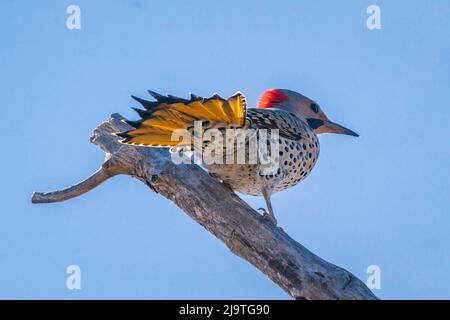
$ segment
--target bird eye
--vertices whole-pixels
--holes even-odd
[[[315,103],[311,103],[310,107],[314,113],[318,113],[319,112],[319,108],[317,104]]]

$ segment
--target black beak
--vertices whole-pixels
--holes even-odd
[[[333,122],[329,121],[324,121],[324,126],[328,129],[324,131],[327,132],[339,134],[343,134],[352,136],[359,137],[359,135],[355,132],[343,126]]]

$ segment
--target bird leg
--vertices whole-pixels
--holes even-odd
[[[263,214],[263,218],[267,220],[276,226],[277,224],[277,220],[274,215],[272,206],[270,198],[270,193],[266,190],[264,189],[262,193],[263,193],[264,199],[265,199],[268,210],[267,210],[263,208],[259,208],[258,210],[261,210]]]

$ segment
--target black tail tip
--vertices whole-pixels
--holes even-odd
[[[125,120],[123,121],[134,128],[138,128],[140,127],[142,122],[140,121],[135,121]]]
[[[130,137],[127,132],[118,132],[120,133],[115,133],[113,134],[121,138],[126,139],[130,138]]]

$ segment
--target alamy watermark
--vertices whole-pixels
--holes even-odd
[[[195,121],[192,130],[186,129],[178,129],[173,132],[171,137],[172,141],[178,141],[178,145],[171,149],[171,159],[175,164],[188,163],[195,161],[200,164],[208,165],[217,164],[257,164],[261,167],[260,175],[274,175],[279,169],[280,155],[279,157],[280,143],[279,130],[275,129],[269,130],[265,129],[239,128],[232,128],[222,129],[212,128],[203,130],[204,121]],[[193,151],[194,157],[187,157],[185,153]]]
[[[381,289],[381,268],[377,265],[371,265],[367,267],[366,272],[369,276],[366,283],[368,288],[371,289]]]
[[[72,4],[67,7],[66,12],[69,15],[66,20],[66,27],[70,30],[74,30],[74,29],[78,30],[81,29],[81,10],[79,6],[77,5]]]
[[[381,10],[379,6],[377,5],[370,5],[369,7],[368,5],[366,12],[369,16],[366,21],[366,25],[369,30],[377,30],[381,29]]]
[[[66,273],[69,275],[66,280],[66,285],[67,289],[72,290],[80,290],[81,288],[81,268],[77,265],[69,265],[66,269]]]

